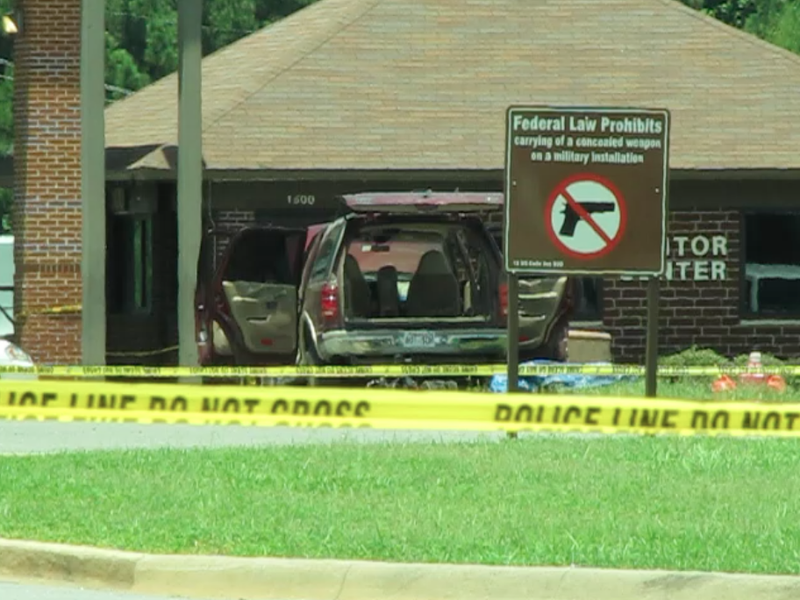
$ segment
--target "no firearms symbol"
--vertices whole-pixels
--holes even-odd
[[[580,173],[567,178],[556,186],[548,198],[545,209],[545,220],[547,233],[556,247],[567,256],[582,260],[589,260],[604,256],[613,250],[622,238],[626,227],[627,213],[624,198],[615,185],[605,178],[591,173]]]

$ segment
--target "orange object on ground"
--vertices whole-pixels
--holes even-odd
[[[721,392],[730,391],[734,390],[737,386],[735,381],[731,377],[727,375],[723,375],[712,383],[712,392]]]
[[[770,375],[766,381],[766,385],[771,388],[781,392],[785,391],[787,387],[787,383],[783,377],[779,375]]]
[[[751,352],[749,356],[747,367],[751,372],[742,373],[739,377],[739,382],[743,384],[754,385],[765,385],[770,388],[780,392],[786,391],[787,383],[783,377],[779,375],[768,375],[761,370],[762,367],[761,352]],[[737,382],[732,379],[729,375],[725,374],[720,377],[712,383],[712,391],[717,392],[731,391],[737,388]]]

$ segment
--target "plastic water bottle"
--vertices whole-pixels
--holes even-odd
[[[766,375],[763,371],[762,355],[761,352],[754,351],[749,354],[747,366],[747,372],[742,374],[740,378],[742,382],[753,383],[762,383],[766,380]]]

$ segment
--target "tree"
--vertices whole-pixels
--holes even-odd
[[[748,31],[778,46],[800,54],[800,0],[759,0],[759,10],[748,17],[744,27]]]
[[[756,0],[684,0],[684,3],[721,21],[738,28],[742,28],[749,17],[758,11]]]

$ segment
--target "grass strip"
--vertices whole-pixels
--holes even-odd
[[[565,565],[768,573],[799,573],[800,564],[800,475],[796,469],[800,442],[794,440],[658,437],[538,437],[507,441],[454,444],[336,444],[254,449],[172,450],[73,453],[45,456],[0,457],[0,536],[91,545],[157,553],[218,553],[230,555],[302,557],[517,565]]]
[[[657,396],[660,398],[698,400],[735,401],[800,402],[800,388],[796,385],[789,385],[785,391],[780,392],[763,385],[740,385],[734,390],[727,392],[713,392],[711,387],[712,379],[698,378],[684,378],[676,381],[662,380],[658,381]],[[587,388],[569,388],[563,387],[554,389],[557,393],[597,396],[645,397],[645,383],[644,378],[640,379]]]

